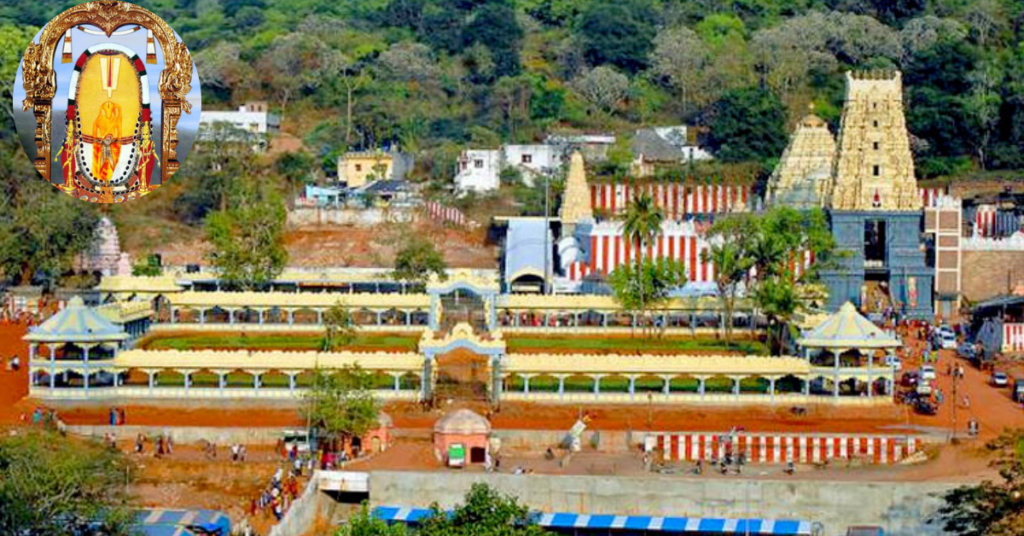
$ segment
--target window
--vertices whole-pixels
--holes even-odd
[[[873,168],[873,175],[877,177],[878,176],[880,176],[880,166],[878,165],[874,165]]]
[[[521,162],[524,164],[528,164],[532,163],[532,155],[530,154],[525,154],[521,155]]]
[[[880,145],[879,142],[875,141],[874,143],[873,141],[873,149],[875,150],[879,150]]]
[[[475,159],[474,162],[474,167],[477,169],[481,169],[484,167],[484,163],[483,159]]]
[[[361,172],[362,170],[362,165],[358,163],[356,164],[355,165],[355,171],[357,172]]]
[[[877,120],[874,120],[873,123],[873,127],[877,127],[876,128],[880,125],[879,124]]]

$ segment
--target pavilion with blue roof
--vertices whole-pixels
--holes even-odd
[[[58,385],[80,387],[87,391],[95,379],[106,382],[112,381],[113,375],[104,372],[104,362],[112,361],[121,347],[130,337],[121,326],[117,325],[94,309],[86,306],[81,298],[77,296],[70,299],[65,308],[49,318],[38,326],[30,328],[23,339],[29,343],[29,363],[36,365],[31,369],[37,371],[29,378],[33,385],[47,385],[54,390]],[[45,346],[48,351],[48,361],[38,362],[40,346]]]

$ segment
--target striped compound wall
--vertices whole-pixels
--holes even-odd
[[[817,463],[835,459],[843,460],[856,459],[876,464],[889,464],[898,462],[920,449],[921,443],[919,438],[904,436],[839,435],[807,435],[751,433],[725,434],[703,433],[684,433],[680,434],[658,434],[656,444],[665,461],[711,461],[720,459],[728,453],[734,456],[744,452],[748,464],[779,464],[789,462],[804,464]]]
[[[1024,352],[1024,323],[1008,323],[1003,325],[1003,338],[1002,351],[1007,352]]]

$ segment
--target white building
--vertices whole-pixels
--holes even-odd
[[[206,137],[213,131],[211,127],[219,123],[229,125],[252,136],[262,136],[277,130],[278,120],[276,116],[270,113],[266,102],[257,101],[247,103],[234,111],[216,111],[202,110],[200,118],[200,137]]]
[[[502,154],[500,150],[480,150],[470,149],[462,152],[459,158],[455,181],[457,190],[461,192],[473,191],[478,192],[487,192],[497,190],[500,184],[500,177]]]
[[[529,145],[506,145],[502,147],[503,155],[502,168],[512,167],[520,170],[525,184],[532,185],[535,177],[557,173],[562,168],[562,151],[558,146],[543,144],[531,144]]]

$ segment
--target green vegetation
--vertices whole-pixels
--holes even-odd
[[[338,304],[334,304],[323,314],[323,320],[325,331],[322,341],[321,349],[324,351],[335,351],[351,344],[358,337],[357,327],[354,323],[349,309]]]
[[[417,234],[407,236],[401,248],[397,253],[395,259],[395,266],[391,276],[394,280],[417,284],[424,287],[432,275],[443,280],[447,278],[447,266],[443,256],[432,242]]]
[[[366,505],[348,520],[347,524],[338,531],[336,536],[544,536],[550,533],[536,525],[536,518],[514,497],[501,494],[483,483],[475,483],[467,493],[462,504],[447,513],[436,504],[432,506],[432,514],[428,518],[421,520],[415,529],[401,524],[389,525],[379,520],[374,519]]]
[[[709,232],[714,244],[705,257],[724,269],[718,270],[716,282],[724,311],[732,311],[738,286],[744,283],[758,311],[768,319],[768,349],[773,352],[781,349],[786,333],[793,329],[789,324],[792,316],[807,305],[807,299],[801,292],[800,284],[811,284],[818,281],[820,269],[834,265],[834,241],[823,212],[817,209],[803,212],[787,207],[776,207],[762,214],[753,215],[743,214],[719,219]],[[814,254],[815,263],[803,270],[798,277],[794,269],[807,251]]]
[[[283,237],[286,216],[284,203],[280,196],[269,187],[257,181],[245,182],[239,180],[234,183],[227,208],[209,214],[206,219],[206,235],[214,250],[207,257],[218,270],[223,281],[244,290],[253,290],[263,287],[281,272],[287,263],[287,251],[284,246]]]
[[[707,338],[641,338],[539,337],[509,335],[505,337],[510,352],[535,351],[547,350],[563,352],[568,351],[586,352],[591,351],[603,351],[611,353],[625,353],[650,351],[665,352],[738,352],[749,355],[764,354],[766,349],[761,342],[747,340],[728,344],[723,340]]]
[[[374,385],[373,375],[356,366],[328,373],[319,369],[315,371],[312,384],[304,394],[304,403],[300,413],[317,433],[317,437],[322,438],[327,441],[339,441],[343,444],[351,438],[361,436],[376,426],[380,407],[372,392]]]
[[[0,533],[32,535],[101,533],[116,536],[128,536],[131,519],[127,495],[128,462],[118,451],[109,449],[96,442],[70,438],[52,431],[22,430],[0,438]]]
[[[200,349],[237,349],[268,350],[272,349],[319,350],[323,348],[323,337],[311,334],[264,334],[244,335],[199,334],[149,338],[142,343],[145,349],[162,350],[168,349],[177,350]],[[349,342],[348,347],[412,350],[416,349],[418,337],[409,335],[395,335],[364,333],[359,333]]]
[[[967,536],[1017,536],[1024,533],[1024,429],[1006,429],[999,437],[989,442],[986,447],[990,454],[994,456],[991,466],[999,471],[999,481],[986,480],[976,485],[965,485],[944,493],[944,503],[931,523],[940,524],[945,532]]]

